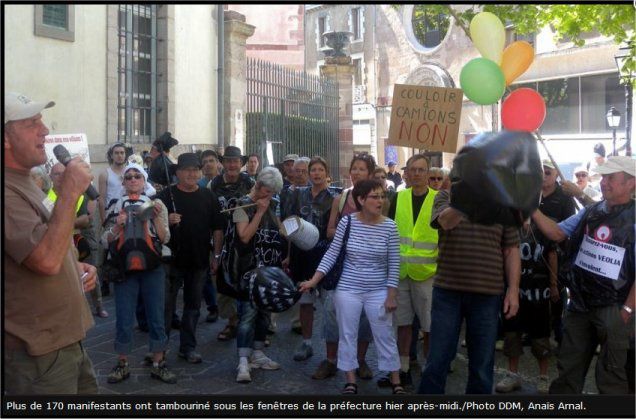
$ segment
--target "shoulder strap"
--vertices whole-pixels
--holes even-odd
[[[352,223],[351,214],[347,215],[347,225],[343,238],[343,246],[345,246],[348,240],[351,226]]]
[[[338,208],[338,216],[340,216],[348,198],[349,189],[345,189],[342,194],[340,200]]]

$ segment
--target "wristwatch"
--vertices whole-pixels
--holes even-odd
[[[626,305],[623,305],[622,308],[622,310],[626,311],[628,314],[632,315],[633,313],[633,309]]]

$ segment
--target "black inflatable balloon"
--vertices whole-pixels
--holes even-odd
[[[497,133],[482,133],[461,149],[453,163],[451,198],[452,206],[464,211],[472,221],[486,224],[499,223],[507,225],[519,225],[520,219],[529,216],[539,205],[542,181],[542,166],[535,139],[530,133],[517,131],[504,131]]]
[[[241,289],[247,290],[250,302],[255,306],[261,309],[272,312],[282,312],[292,307],[300,298],[302,294],[297,289],[292,280],[287,276],[283,270],[277,267],[260,267],[247,272],[243,276],[241,282]]]

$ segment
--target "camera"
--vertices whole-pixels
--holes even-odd
[[[177,139],[173,138],[171,132],[164,132],[153,144],[157,149],[160,152],[164,151],[167,152],[173,147],[179,143]]]

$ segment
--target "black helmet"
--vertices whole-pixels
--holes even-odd
[[[287,276],[283,270],[277,267],[269,267],[267,266],[254,269],[248,272],[243,275],[242,288],[247,290],[250,301],[255,307],[272,312],[282,312],[292,307],[300,298],[301,294],[297,289],[292,280]]]

